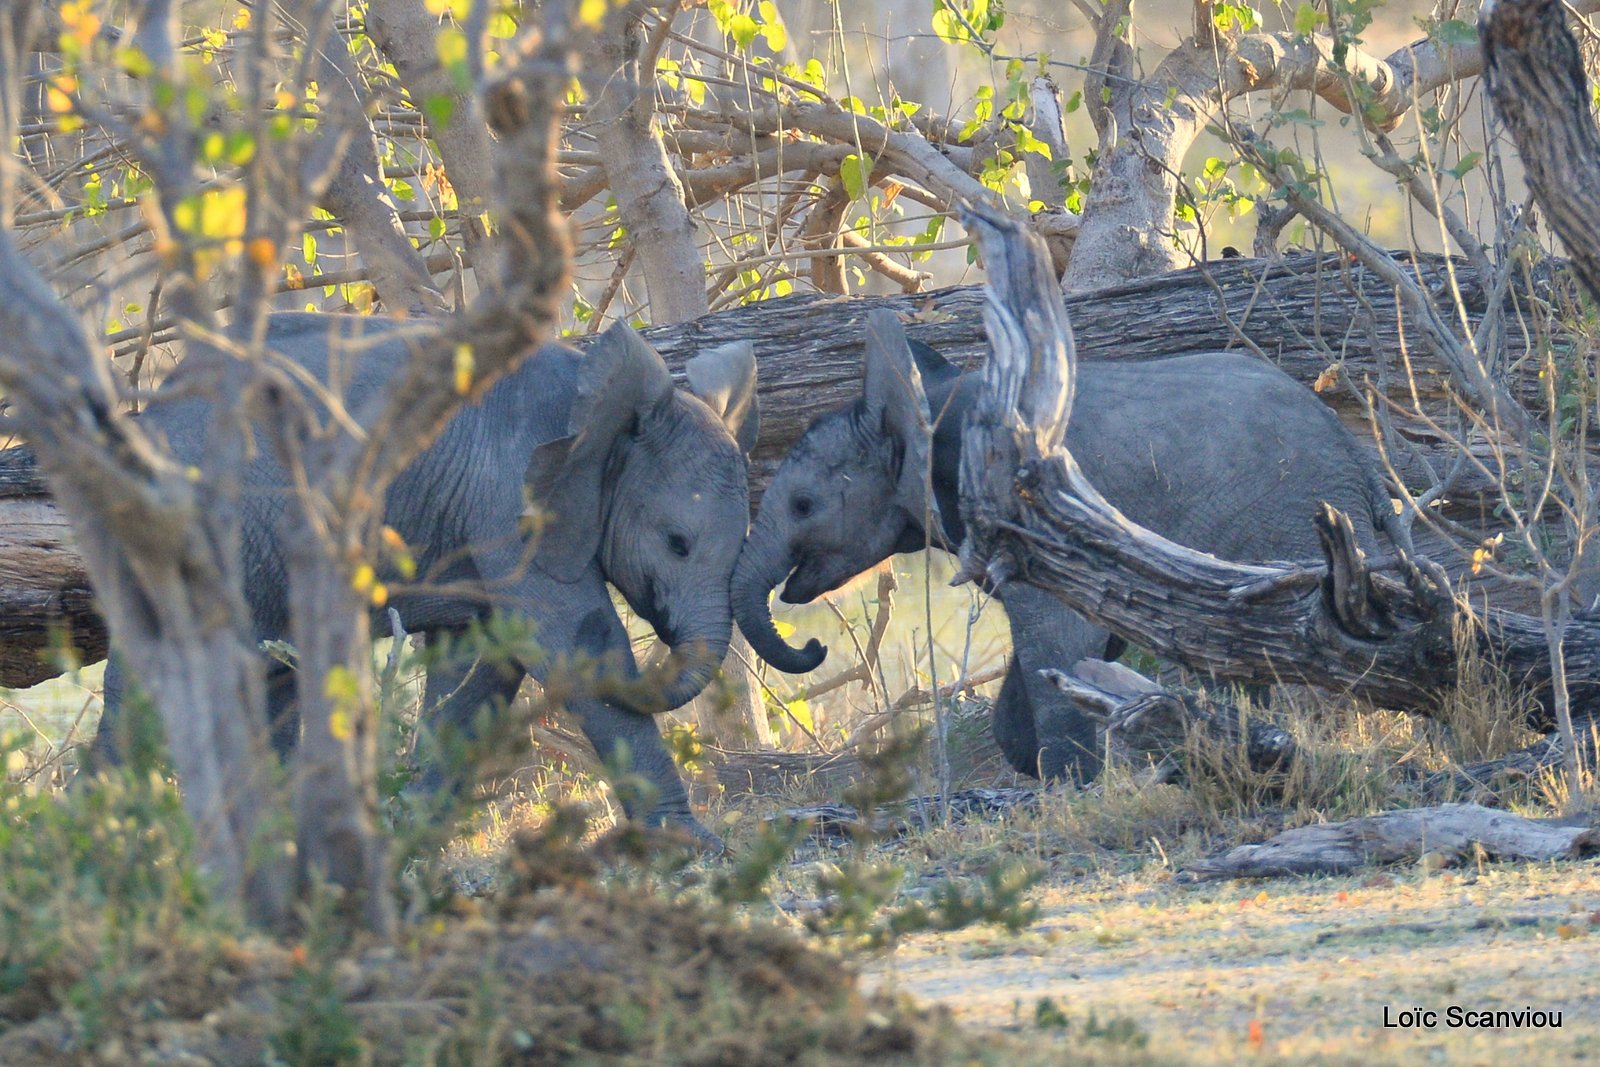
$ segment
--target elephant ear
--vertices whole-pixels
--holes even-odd
[[[914,339],[909,341],[909,345],[925,384],[938,382],[949,379],[959,378],[963,372],[961,367],[949,361],[930,345]]]
[[[540,568],[561,581],[577,581],[598,551],[604,520],[604,476],[608,458],[620,435],[631,432],[639,420],[673,391],[672,379],[661,357],[628,325],[619,323],[605,332],[577,361],[576,380],[568,415],[565,436],[538,447],[530,465],[528,481],[536,502],[549,516],[541,533],[536,555]]]
[[[690,390],[720,417],[746,456],[753,450],[759,433],[759,404],[757,392],[757,366],[751,341],[738,341],[702,352],[687,361],[686,370]]]
[[[895,502],[912,515],[929,517],[935,530],[942,528],[938,499],[927,491],[932,451],[932,419],[920,371],[898,316],[884,308],[870,313],[865,358],[865,401],[869,411],[878,412],[885,430],[903,442],[903,460],[895,491]]]

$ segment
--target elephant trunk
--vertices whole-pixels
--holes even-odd
[[[669,644],[681,666],[674,678],[663,690],[664,711],[675,710],[698,696],[711,681],[727,654],[731,635],[731,620],[727,612],[722,612],[707,625],[687,627],[682,634],[674,634],[675,641]]]
[[[777,630],[770,613],[769,598],[772,591],[793,570],[793,559],[772,527],[758,520],[740,554],[731,584],[731,594],[734,616],[741,632],[759,657],[779,670],[793,674],[805,673],[819,667],[826,655],[826,648],[816,639],[810,639],[802,650],[787,644]]]

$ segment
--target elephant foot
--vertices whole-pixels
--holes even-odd
[[[662,831],[670,837],[676,839],[702,858],[715,859],[725,856],[729,850],[721,837],[709,829],[689,812],[656,812],[644,819],[644,825]]]

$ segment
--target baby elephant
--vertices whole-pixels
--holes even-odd
[[[1066,444],[1094,485],[1133,522],[1189,547],[1233,561],[1294,560],[1319,555],[1312,517],[1321,500],[1349,513],[1362,546],[1372,549],[1379,528],[1400,544],[1409,543],[1367,455],[1334,414],[1304,387],[1262,360],[1234,354],[1206,353],[1135,364],[1080,363]],[[767,597],[781,583],[784,602],[806,603],[892,555],[932,544],[953,551],[963,540],[958,474],[962,427],[982,385],[923,344],[910,345],[893,313],[878,310],[870,316],[862,397],[817,419],[790,451],[771,481],[733,576],[735,620],[757,654],[781,670],[798,673],[816,668],[826,652],[814,638],[803,650],[787,646],[772,624]],[[1107,651],[1109,635],[1040,590],[1013,581],[997,592],[1010,622],[1014,655],[994,709],[994,738],[1017,771],[1050,779],[1068,775],[1086,781],[1099,772],[1095,726],[1037,673],[1041,667],[1061,668]],[[925,490],[931,463],[932,500]]]
[[[384,522],[400,534],[415,558],[419,589],[408,592],[398,575],[385,575],[398,591],[392,601],[406,631],[427,633],[430,643],[456,637],[497,609],[532,623],[544,657],[506,670],[468,662],[439,663],[428,670],[423,726],[469,732],[477,713],[486,704],[503,707],[512,700],[526,672],[543,681],[548,660],[572,653],[586,653],[636,675],[628,637],[606,589],[609,580],[670,647],[689,654],[688,665],[667,686],[660,704],[676,708],[703,690],[726,652],[731,632],[728,584],[748,522],[747,454],[758,429],[755,360],[747,342],[700,354],[687,367],[692,394],[676,390],[661,357],[628,327],[618,324],[584,353],[546,344],[459,414],[392,484],[385,499]],[[266,343],[328,388],[304,391],[308,405],[324,413],[330,392],[352,405],[375,393],[405,360],[414,332],[395,322],[311,314],[285,314],[272,317]],[[262,640],[288,637],[287,573],[279,526],[291,493],[288,474],[261,432],[245,481],[244,542],[246,589],[258,636]],[[679,776],[649,714],[587,697],[569,704],[602,758],[620,754],[659,791],[652,819],[680,823],[700,834]],[[210,401],[178,390],[139,417],[141,427],[165,437],[181,463],[201,463]],[[281,754],[292,748],[298,732],[290,671],[277,663],[268,668],[273,740]],[[125,675],[114,658],[106,678],[106,712],[95,744],[110,755]],[[525,514],[530,498],[548,519],[530,542]],[[435,765],[423,777],[432,787],[445,784]]]

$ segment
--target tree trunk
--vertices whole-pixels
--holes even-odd
[[[487,262],[479,246],[488,235],[484,223],[493,199],[497,146],[485,121],[483,106],[474,87],[482,71],[474,71],[464,80],[441,64],[437,52],[440,19],[426,10],[422,0],[375,0],[367,9],[365,29],[392,64],[413,105],[428,119],[427,131],[435,145],[462,214],[462,239],[469,249],[474,249],[473,261],[481,265]],[[469,37],[485,13],[481,10],[467,20],[469,64],[481,56],[483,40]]]

